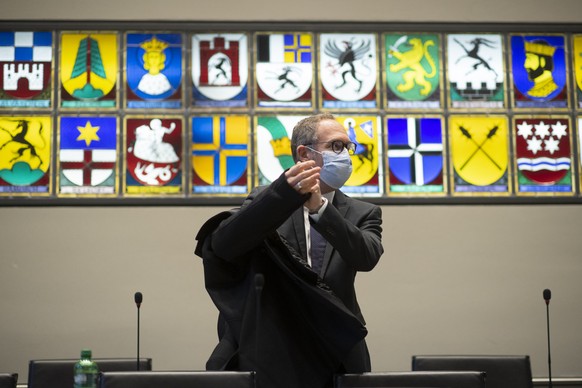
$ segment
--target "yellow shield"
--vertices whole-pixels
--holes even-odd
[[[472,185],[485,186],[493,184],[505,175],[508,167],[508,129],[507,118],[500,116],[493,117],[489,116],[452,116],[450,120],[449,131],[451,151],[454,170],[461,178]]]
[[[577,84],[579,89],[582,90],[582,35],[576,35],[573,40],[574,52],[573,56],[574,58],[574,72]]]
[[[60,72],[62,85],[69,94],[73,96],[78,95],[80,91],[90,88],[98,92],[103,96],[107,95],[115,86],[118,69],[118,47],[116,34],[100,34],[73,33],[61,35],[61,57]]]
[[[353,169],[352,174],[345,185],[348,186],[358,186],[367,184],[378,172],[379,147],[378,134],[378,120],[376,116],[336,116],[338,122],[342,123],[348,134],[350,140],[357,145],[355,154],[351,156]]]
[[[248,153],[247,149],[249,125],[247,116],[212,116],[212,134],[206,138],[211,141],[203,143],[199,142],[192,144],[192,165],[195,172],[203,181],[210,185],[216,185],[225,186],[232,183],[228,180],[229,173],[233,174],[232,170],[242,170],[246,169],[246,162],[241,166],[229,162],[229,158],[234,157],[247,157]],[[196,131],[197,127],[192,130]]]
[[[2,116],[0,120],[0,170],[11,170],[16,163],[22,162],[28,165],[31,170],[40,170],[46,173],[50,165],[51,155],[51,139],[52,135],[51,124],[51,117],[47,116]]]

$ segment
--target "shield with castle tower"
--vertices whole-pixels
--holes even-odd
[[[50,108],[52,99],[52,73],[53,33],[46,31],[32,32],[23,31],[15,32],[5,31],[0,33],[0,108]]]

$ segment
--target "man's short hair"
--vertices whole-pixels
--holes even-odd
[[[297,146],[302,145],[313,144],[317,142],[317,128],[320,122],[326,120],[335,120],[335,117],[329,113],[322,113],[310,116],[303,119],[296,124],[293,130],[291,142],[291,147],[293,159],[296,163],[298,159],[297,150]]]

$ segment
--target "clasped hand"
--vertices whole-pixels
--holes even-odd
[[[311,213],[317,212],[322,205],[322,198],[319,179],[321,168],[317,166],[313,160],[310,160],[302,162],[298,162],[284,173],[289,185],[293,187],[298,192],[302,194],[312,193],[304,204]]]

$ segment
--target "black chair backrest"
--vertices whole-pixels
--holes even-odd
[[[78,359],[46,359],[42,360],[31,360],[29,363],[28,388],[71,388],[73,385],[73,368]],[[136,358],[95,358],[94,360],[98,365],[100,371],[137,371],[137,362]],[[140,371],[152,370],[152,358],[140,358]]]
[[[417,355],[412,357],[412,370],[417,371],[435,371],[439,370],[458,371],[465,371],[469,370],[478,371],[483,371],[487,373],[487,388],[533,388],[532,374],[530,360],[529,356],[525,355],[508,356],[502,355],[432,355]]]
[[[359,374],[344,374],[335,376],[335,388],[382,387],[397,387],[402,388],[413,387],[418,388],[422,387],[445,388],[485,388],[485,372],[440,372],[375,372]]]
[[[255,372],[205,371],[153,371],[149,372],[104,372],[100,373],[100,388],[210,388],[255,388]]]
[[[14,373],[0,373],[0,388],[16,388],[17,384],[17,382],[18,374]]]

